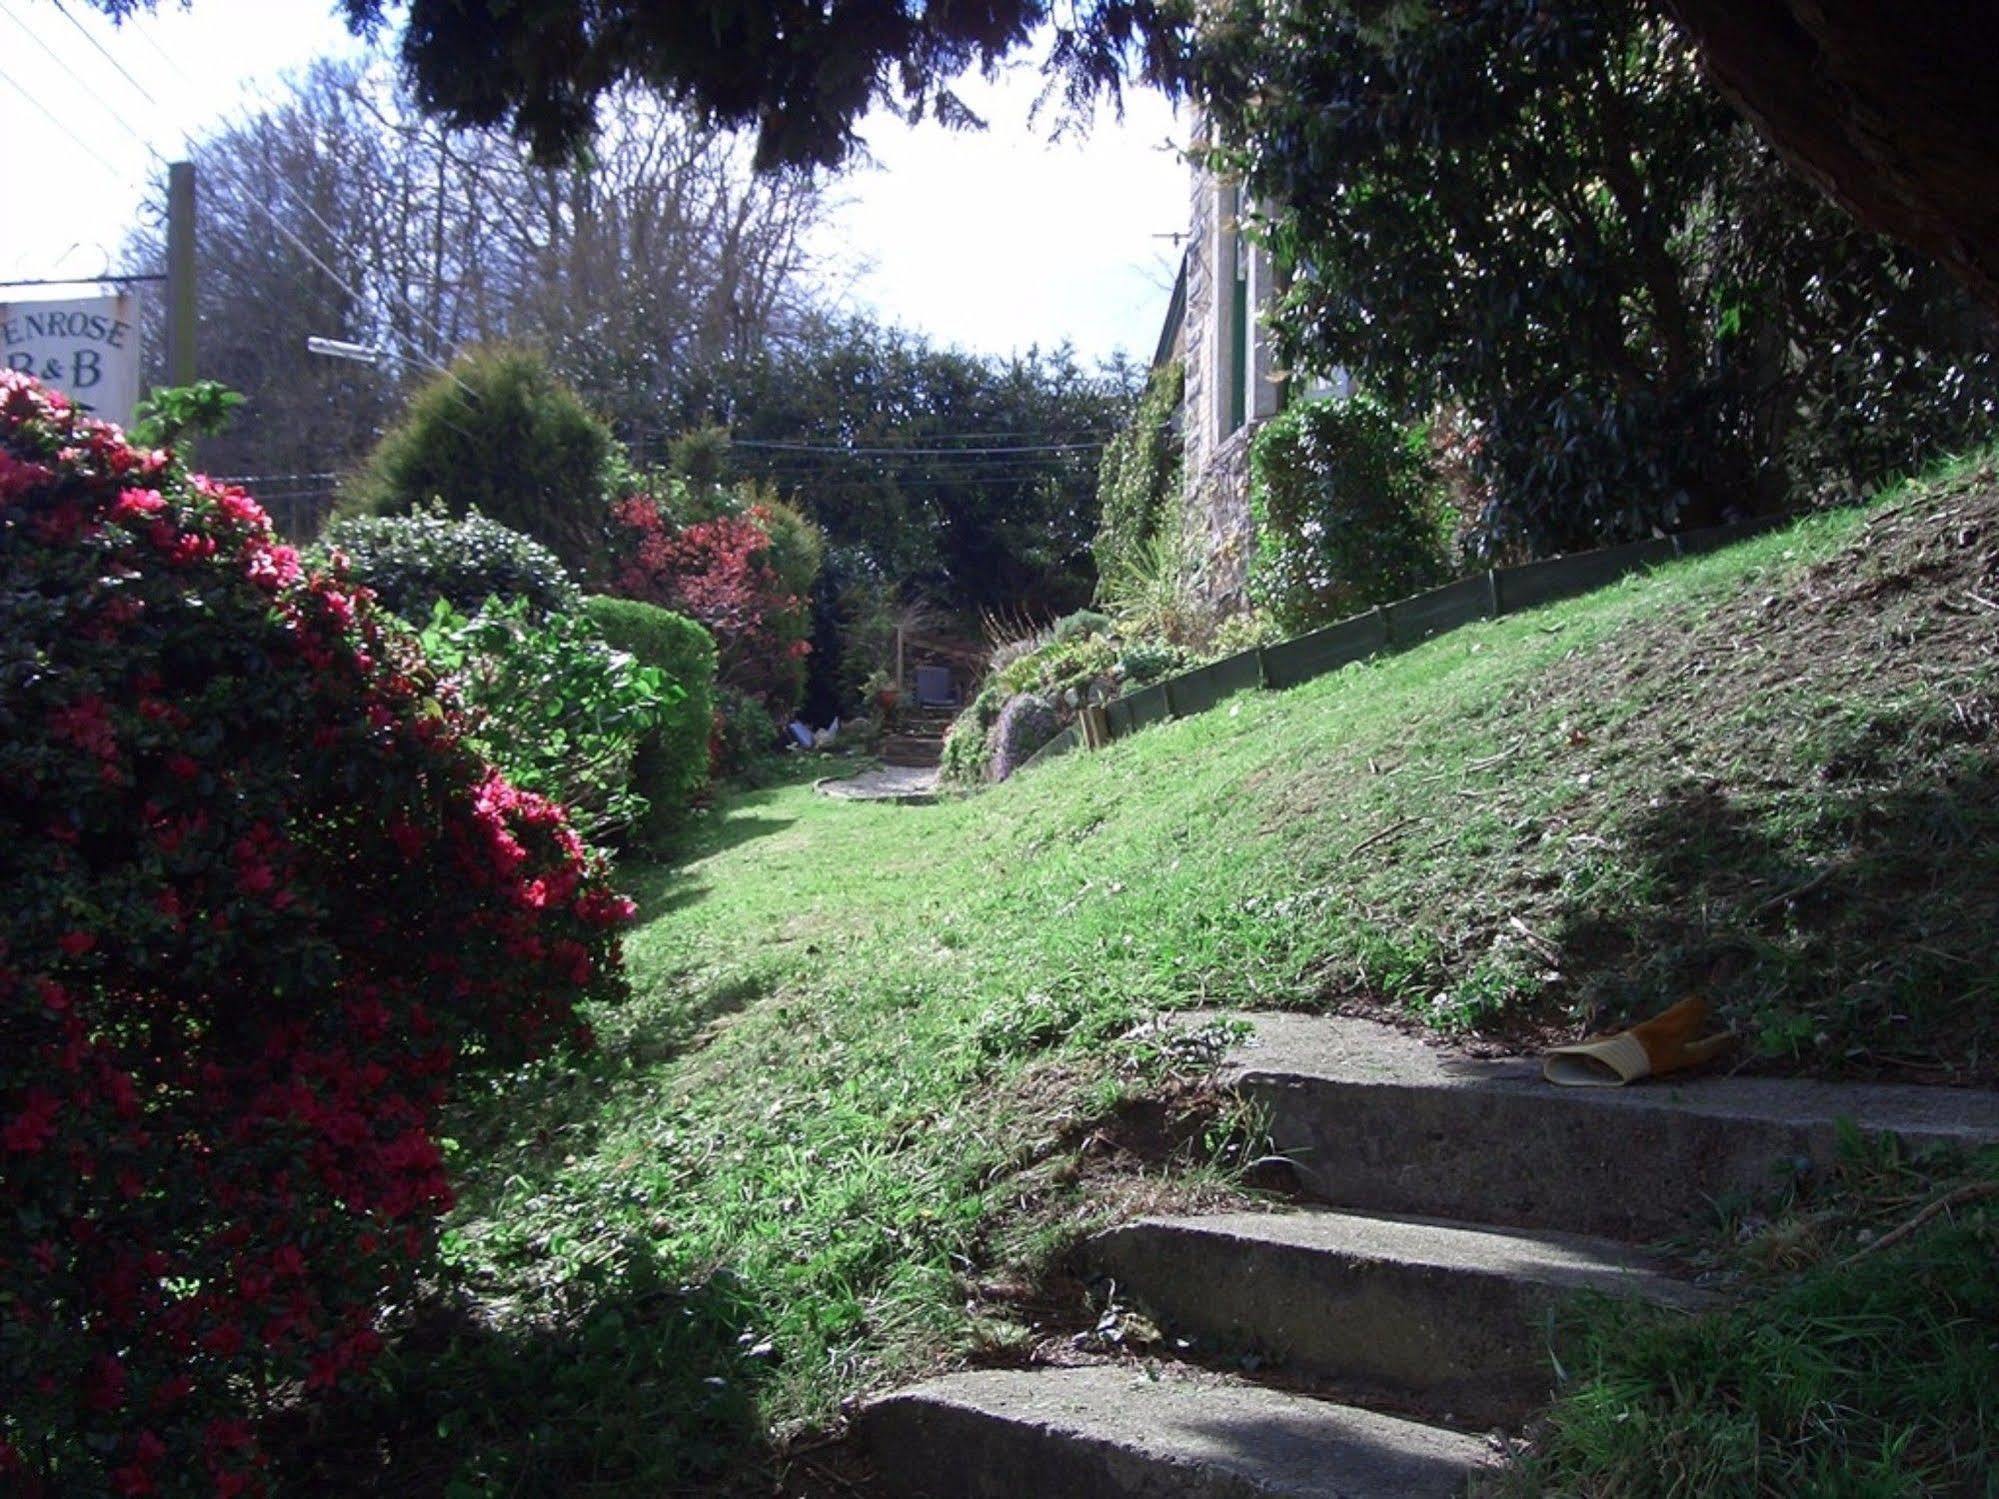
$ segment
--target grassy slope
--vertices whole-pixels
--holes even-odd
[[[1354,1005],[1513,1042],[1655,1006],[1721,968],[1720,995],[1763,1066],[1990,1080],[1999,935],[1999,818],[1993,787],[1995,632],[1999,591],[1999,506],[1989,469],[1861,514],[1835,515],[1548,610],[1458,632],[1406,655],[1139,735],[1098,756],[1074,756],[972,800],[919,809],[834,804],[796,783],[736,798],[704,825],[682,867],[633,873],[644,921],[629,943],[636,1001],[603,1019],[598,1057],[522,1077],[463,1118],[465,1200],[451,1236],[486,1342],[398,1390],[400,1418],[456,1433],[442,1466],[525,1491],[690,1482],[759,1450],[761,1429],[826,1419],[842,1397],[910,1375],[946,1354],[1026,1337],[1000,1283],[1137,1193],[1222,1193],[1198,1129],[1169,1176],[1092,1127],[1185,1061],[1129,1034],[1159,1008]],[[536,1422],[508,1403],[533,1391]]]

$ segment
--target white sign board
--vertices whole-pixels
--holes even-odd
[[[141,341],[139,296],[135,290],[112,297],[36,302],[0,302],[0,363],[9,370],[24,372],[65,393],[96,416],[128,426],[139,394]]]

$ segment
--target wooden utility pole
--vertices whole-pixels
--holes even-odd
[[[168,199],[166,343],[167,384],[177,386],[190,384],[196,379],[196,228],[195,168],[191,162],[175,162],[169,166]]]

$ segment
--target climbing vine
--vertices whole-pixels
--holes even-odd
[[[1155,368],[1128,425],[1106,447],[1099,470],[1100,523],[1092,548],[1100,581],[1120,577],[1135,567],[1147,542],[1158,532],[1167,505],[1177,496],[1181,482],[1183,459],[1181,436],[1174,418],[1184,392],[1184,365],[1177,360]]]

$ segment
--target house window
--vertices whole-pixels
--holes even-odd
[[[1232,183],[1217,187],[1217,239],[1215,265],[1221,285],[1217,287],[1217,335],[1221,401],[1217,402],[1218,436],[1224,439],[1242,427],[1248,418],[1255,359],[1252,285],[1253,251],[1240,229],[1242,206],[1240,189]]]

